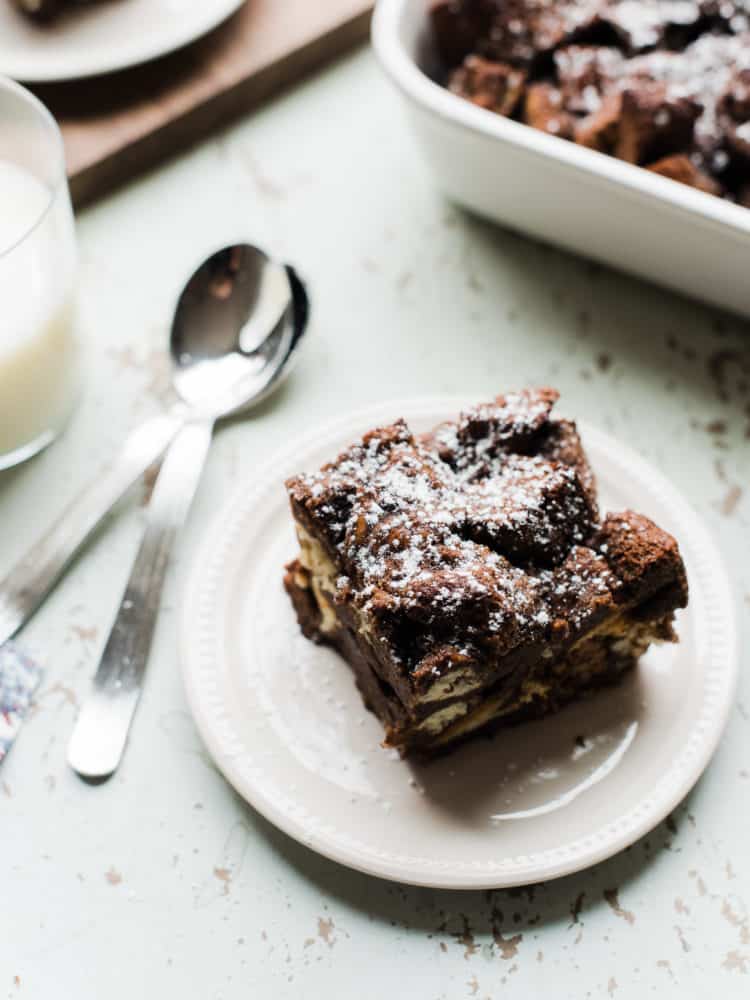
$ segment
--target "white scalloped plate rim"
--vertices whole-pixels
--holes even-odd
[[[26,83],[35,84],[83,79],[123,70],[146,63],[184,47],[213,31],[241,7],[245,0],[210,0],[199,5],[183,0],[180,7],[171,0],[127,1],[89,10],[74,11],[71,15],[41,26],[30,23],[17,11],[8,9],[5,2],[0,10],[0,73]],[[144,23],[151,28],[144,32]]]
[[[403,883],[449,889],[503,888],[552,879],[585,869],[625,849],[660,823],[689,792],[711,759],[726,724],[733,701],[738,669],[738,642],[731,585],[714,542],[698,515],[669,481],[641,456],[605,433],[579,420],[586,448],[603,455],[661,503],[667,503],[679,528],[680,542],[706,597],[702,611],[711,646],[705,670],[702,707],[688,739],[649,795],[642,797],[636,806],[582,837],[545,851],[487,862],[446,860],[388,852],[352,836],[324,816],[317,816],[277,786],[267,788],[261,767],[237,734],[215,664],[222,653],[222,601],[220,582],[225,559],[252,512],[287,476],[305,466],[305,453],[321,447],[335,449],[370,428],[402,416],[407,420],[439,421],[472,404],[465,397],[437,396],[400,400],[370,406],[328,422],[304,435],[238,488],[213,522],[188,574],[183,593],[180,635],[180,652],[187,700],[201,736],[220,771],[245,801],[286,834],[325,857],[368,874]]]

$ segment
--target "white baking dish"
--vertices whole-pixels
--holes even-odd
[[[741,207],[481,109],[447,91],[429,77],[436,64],[428,14],[430,0],[378,0],[371,31],[375,50],[384,68],[403,94],[411,123],[440,184],[450,197],[474,211],[539,238],[750,317],[750,209]]]

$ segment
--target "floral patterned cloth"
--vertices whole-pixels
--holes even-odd
[[[42,672],[38,665],[21,652],[13,642],[6,642],[0,649],[0,762],[3,760],[18,732],[31,703],[33,694],[41,678]]]

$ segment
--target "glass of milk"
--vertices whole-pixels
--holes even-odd
[[[19,463],[45,447],[60,432],[72,410],[79,391],[79,353],[74,333],[74,292],[76,255],[73,219],[67,184],[61,135],[53,119],[41,103],[20,86],[0,76],[0,470]]]

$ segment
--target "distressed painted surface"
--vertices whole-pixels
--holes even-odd
[[[65,439],[29,466],[0,478],[0,572],[121,441],[126,428],[155,409],[166,388],[161,352],[174,296],[187,270],[206,250],[240,234],[295,262],[309,281],[315,308],[308,355],[284,391],[258,418],[222,429],[170,576],[147,686],[125,763],[115,779],[99,788],[83,785],[65,768],[65,744],[119,598],[143,518],[136,496],[106,528],[21,639],[49,668],[32,717],[0,772],[0,824],[3,855],[0,931],[0,998],[247,997],[447,997],[671,998],[750,995],[750,858],[747,836],[750,795],[750,692],[744,676],[725,739],[702,782],[668,821],[627,852],[585,873],[521,891],[469,894],[410,889],[351,873],[298,847],[245,807],[211,766],[187,713],[176,658],[176,616],[181,578],[210,515],[239,480],[310,424],[358,404],[416,393],[461,392],[483,397],[531,382],[559,385],[567,408],[630,442],[674,479],[713,528],[733,574],[738,609],[747,639],[750,581],[747,565],[750,483],[750,328],[745,324],[468,218],[442,201],[406,135],[398,105],[367,53],[361,53],[81,217],[81,325],[90,343],[91,389]]]

